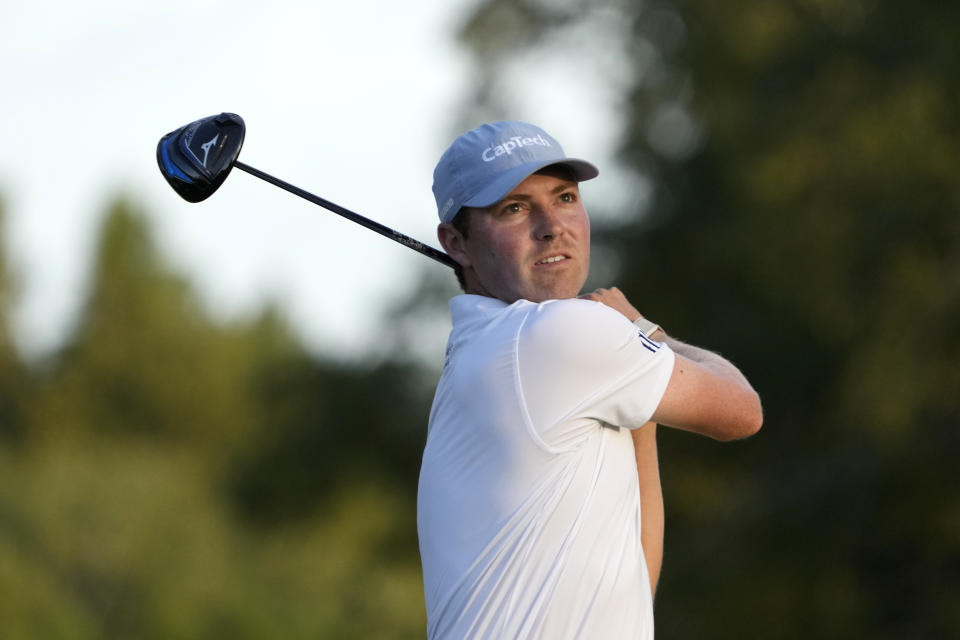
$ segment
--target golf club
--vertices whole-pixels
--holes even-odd
[[[161,173],[173,189],[188,202],[197,203],[207,198],[220,188],[233,166],[365,227],[450,267],[455,267],[456,263],[445,253],[341,206],[317,196],[237,160],[245,136],[245,124],[241,117],[232,113],[222,113],[192,122],[162,137],[157,146],[157,160]]]

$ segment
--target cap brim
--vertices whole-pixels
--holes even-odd
[[[599,175],[598,169],[592,164],[581,159],[567,158],[562,160],[554,160],[530,162],[516,166],[505,172],[475,195],[463,202],[463,206],[476,207],[486,207],[492,205],[506,197],[515,187],[532,174],[546,167],[558,165],[568,168],[577,182],[593,179]]]

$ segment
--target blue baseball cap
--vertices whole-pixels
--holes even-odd
[[[583,160],[566,157],[560,144],[539,127],[520,121],[501,121],[482,125],[459,136],[442,155],[434,171],[433,191],[436,199],[439,217],[442,222],[450,222],[462,207],[487,207],[501,200],[521,182],[534,173],[547,166],[560,165],[567,167],[577,181],[590,180],[600,173],[595,166]]]

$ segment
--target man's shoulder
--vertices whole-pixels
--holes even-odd
[[[475,331],[506,330],[513,336],[519,329],[519,338],[525,342],[539,343],[548,348],[557,348],[560,342],[571,347],[577,342],[596,347],[598,342],[613,340],[618,343],[633,336],[636,332],[632,324],[618,312],[599,302],[574,298],[533,302],[521,299],[511,303],[476,295],[462,295],[452,302],[454,325],[471,333]]]
[[[542,331],[598,328],[624,327],[630,324],[620,313],[601,303],[577,298],[571,299],[551,300],[534,305],[527,309],[528,316],[527,325]]]
[[[618,347],[635,335],[635,329],[629,321],[618,312],[598,302],[578,299],[544,301],[527,309],[521,337],[528,347],[552,350],[575,351],[582,349],[592,350]]]

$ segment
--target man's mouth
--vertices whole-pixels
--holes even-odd
[[[550,256],[540,260],[535,263],[537,265],[551,264],[569,259],[563,255],[556,255],[554,256]]]

